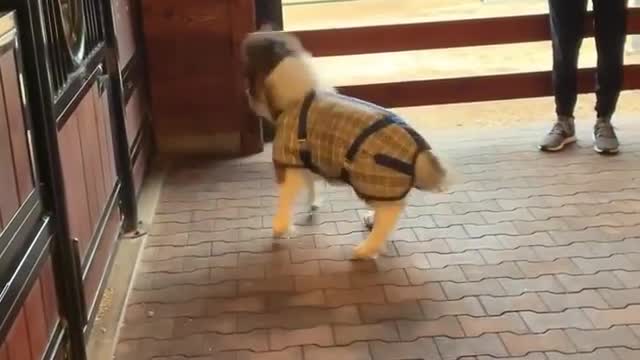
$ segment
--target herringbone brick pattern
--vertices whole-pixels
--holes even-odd
[[[562,154],[540,154],[534,145],[545,129],[505,131],[499,138],[493,133],[426,134],[430,142],[460,174],[460,182],[447,194],[415,193],[384,255],[373,262],[350,262],[351,249],[367,235],[358,215],[364,207],[347,188],[327,188],[325,206],[312,218],[301,209],[296,218],[297,234],[290,239],[274,241],[269,235],[276,194],[268,155],[249,160],[220,162],[195,160],[178,163],[169,174],[130,297],[116,353],[116,359],[199,360],[209,359],[298,360],[328,359],[539,360],[640,360],[640,126],[623,122],[618,129],[625,151],[615,157],[603,157],[594,153],[586,141]],[[587,129],[583,129],[580,139],[590,139]]]

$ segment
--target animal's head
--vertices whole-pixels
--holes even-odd
[[[250,106],[256,115],[263,117],[271,121],[275,121],[275,115],[284,110],[289,106],[302,100],[310,90],[317,89],[321,87],[311,63],[311,56],[303,47],[299,40],[293,35],[281,32],[264,31],[262,28],[261,31],[252,33],[247,36],[242,44],[244,73],[248,84],[247,94]]]

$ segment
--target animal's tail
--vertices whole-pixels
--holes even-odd
[[[430,150],[426,150],[419,154],[416,160],[415,173],[415,187],[419,189],[435,192],[441,192],[446,190],[452,181],[452,177],[449,171],[445,168],[440,160],[430,151]]]

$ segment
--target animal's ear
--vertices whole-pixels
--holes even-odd
[[[258,31],[263,32],[269,32],[274,31],[274,26],[270,23],[267,22],[267,23],[262,24],[258,30]]]

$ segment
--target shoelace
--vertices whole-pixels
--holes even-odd
[[[610,138],[614,138],[616,137],[615,133],[614,128],[610,123],[606,122],[600,122],[595,125],[595,136],[597,137]]]

